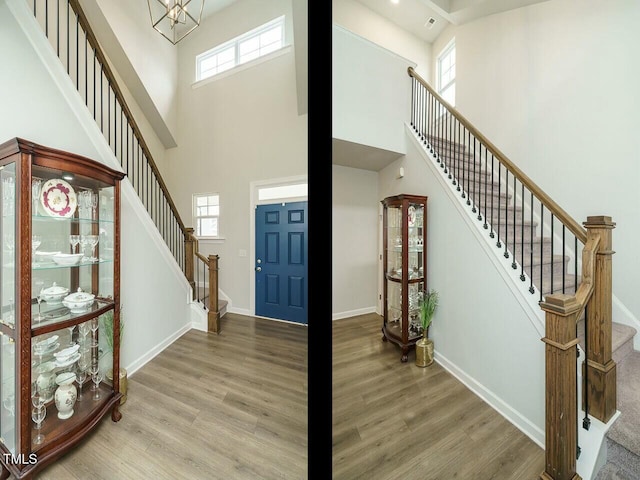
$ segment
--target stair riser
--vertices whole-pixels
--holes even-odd
[[[499,225],[496,221],[494,224],[490,224],[490,228],[492,228],[498,237],[504,242],[506,241],[510,246],[513,242],[514,237],[513,224],[506,225],[503,221]],[[532,237],[535,238],[535,227],[531,227],[530,225],[522,225],[516,224],[515,241],[520,244],[522,239],[529,242]]]
[[[533,245],[530,243],[529,239],[524,239],[528,241],[524,241],[522,245],[519,241],[514,247],[513,241],[510,237],[508,244],[508,248],[516,255],[516,258],[520,258],[521,248],[524,252],[524,257],[530,257],[533,251],[534,257],[539,257],[542,252],[543,260],[546,261],[550,258],[551,252],[551,242],[544,242],[542,246],[540,245],[540,241],[535,239]]]
[[[563,267],[562,263],[554,263],[552,268],[551,264],[539,265],[534,265],[533,269],[525,265],[525,272],[527,272],[534,281],[535,284],[540,282],[541,269],[542,273],[544,279],[550,279],[551,271],[553,270],[554,278],[561,278],[563,274]],[[570,273],[567,264],[563,266],[565,267],[564,274]]]

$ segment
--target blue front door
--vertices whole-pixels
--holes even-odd
[[[307,324],[308,287],[307,282],[307,261],[308,257],[307,246],[308,241],[307,234],[308,217],[307,201],[284,203],[256,206],[256,256],[255,261],[256,315]]]

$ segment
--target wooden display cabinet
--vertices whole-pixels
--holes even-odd
[[[100,353],[105,343],[101,318],[105,314],[113,314],[114,331],[119,331],[120,308],[120,183],[124,174],[92,160],[16,138],[0,145],[0,183],[2,215],[0,225],[3,243],[0,259],[0,400],[0,480],[12,475],[17,479],[29,478],[80,442],[109,411],[114,422],[122,417],[118,409],[120,399],[118,374],[113,378],[113,385],[99,383],[97,393],[91,390],[91,369],[119,371],[119,335],[114,335],[114,350],[100,363]],[[46,414],[39,430],[32,419],[32,392],[37,390],[44,397]],[[89,380],[82,385],[82,399],[78,396],[77,373],[84,370]],[[84,301],[72,306],[69,296],[83,292]],[[74,403],[72,387],[58,387],[65,375],[76,390]],[[71,346],[71,355],[62,356],[60,352]],[[39,433],[45,437],[40,442],[35,441]]]
[[[400,346],[402,350],[401,362],[407,362],[408,352],[423,335],[419,314],[419,304],[420,296],[427,288],[426,276],[427,268],[427,210],[427,196],[403,195],[387,197],[382,201],[383,207],[383,323],[382,332],[384,341],[390,341]]]

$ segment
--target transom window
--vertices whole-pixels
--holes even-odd
[[[437,64],[438,70],[438,92],[444,99],[446,101],[453,106],[455,105],[455,88],[456,62],[455,41],[452,41],[443,51],[438,58]]]
[[[216,75],[232,68],[280,49],[284,46],[284,21],[285,17],[281,16],[225,43],[201,54],[196,57],[196,81]]]
[[[219,194],[212,194],[194,194],[193,199],[193,206],[195,231],[196,237],[219,237],[219,221],[220,209]]]

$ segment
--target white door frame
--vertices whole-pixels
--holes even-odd
[[[250,239],[249,274],[250,296],[250,314],[255,317],[255,253],[256,249],[255,242],[255,212],[257,205],[264,204],[272,204],[282,202],[289,203],[299,201],[307,201],[309,196],[299,197],[293,197],[278,199],[271,199],[262,201],[258,200],[258,189],[266,186],[271,187],[282,186],[307,182],[307,174],[295,176],[276,178],[272,179],[255,181],[250,182],[250,213],[249,217],[250,221]]]

